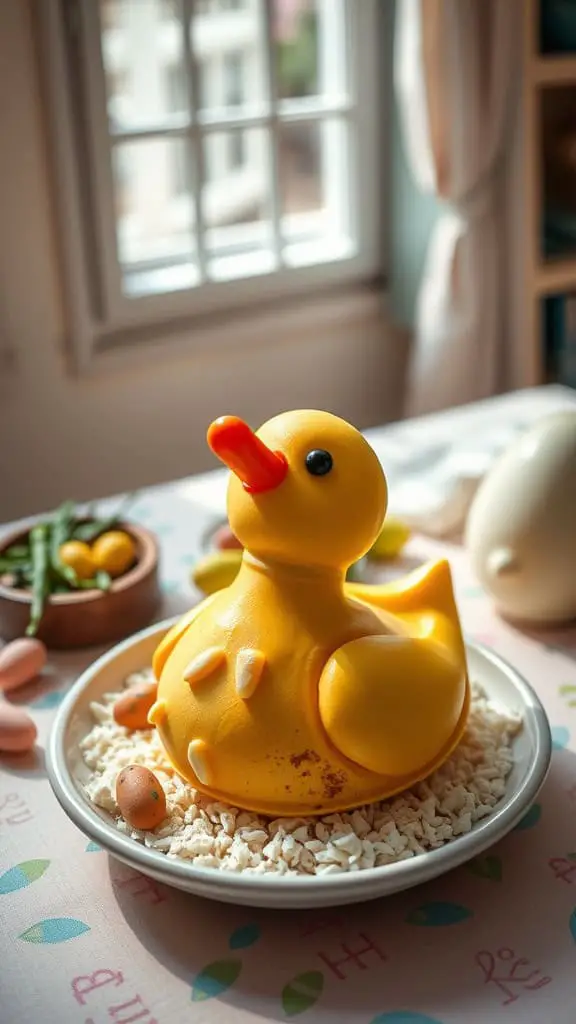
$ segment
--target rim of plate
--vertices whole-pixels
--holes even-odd
[[[551,764],[552,740],[548,719],[542,703],[530,685],[516,669],[484,644],[466,641],[467,648],[478,652],[513,683],[523,699],[524,711],[532,719],[535,754],[526,774],[523,785],[488,818],[481,820],[472,831],[439,848],[408,860],[355,872],[329,876],[276,877],[272,874],[254,876],[194,866],[188,862],[168,859],[164,853],[146,847],[118,831],[112,823],[102,818],[80,791],[68,766],[64,744],[65,735],[72,718],[76,703],[82,692],[102,668],[114,661],[120,653],[171,627],[182,616],[175,616],[140,631],[113,647],[94,661],[80,676],[60,705],[49,736],[46,761],[48,777],[56,798],[68,816],[82,832],[121,860],[134,863],[150,874],[161,872],[174,878],[225,892],[241,889],[247,894],[265,892],[283,894],[289,891],[304,895],[318,885],[327,893],[346,888],[347,892],[356,894],[373,889],[376,880],[386,878],[387,888],[393,887],[395,878],[405,889],[418,883],[422,875],[427,880],[461,865],[473,855],[481,853],[518,824],[542,787]],[[505,818],[505,834],[501,829]],[[475,852],[469,853],[472,844]]]

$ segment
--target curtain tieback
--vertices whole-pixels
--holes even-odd
[[[497,192],[494,186],[494,177],[493,173],[488,173],[470,190],[457,197],[443,197],[446,207],[456,215],[464,224],[469,224],[483,220],[493,209]]]

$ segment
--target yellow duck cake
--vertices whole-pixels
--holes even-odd
[[[177,772],[209,796],[238,807],[274,816],[319,815],[384,799],[425,777],[446,759],[465,731],[470,699],[464,644],[447,561],[436,561],[395,582],[377,587],[345,582],[346,569],[368,550],[381,529],[387,506],[387,482],[375,453],[357,430],[338,417],[321,411],[292,411],[269,420],[256,434],[241,419],[225,415],[208,428],[208,445],[231,470],[227,501],[230,526],[244,548],[241,569],[231,585],[202,601],[165,635],[153,658],[159,693],[149,715]]]

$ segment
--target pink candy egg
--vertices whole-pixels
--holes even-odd
[[[10,642],[0,650],[0,690],[9,691],[28,682],[41,672],[46,663],[47,657],[46,647],[40,640],[33,638],[22,638]]]
[[[222,524],[215,532],[212,538],[213,546],[219,550],[242,549],[242,545],[232,531],[228,524]]]
[[[23,709],[7,703],[1,702],[0,707],[0,752],[24,753],[33,748],[38,731],[33,721]]]

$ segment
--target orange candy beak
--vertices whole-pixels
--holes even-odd
[[[259,493],[274,489],[282,483],[288,470],[287,461],[282,453],[273,451],[264,444],[244,421],[234,416],[224,416],[213,422],[207,431],[207,440],[210,447],[215,454],[242,482],[246,490],[252,493]]]

